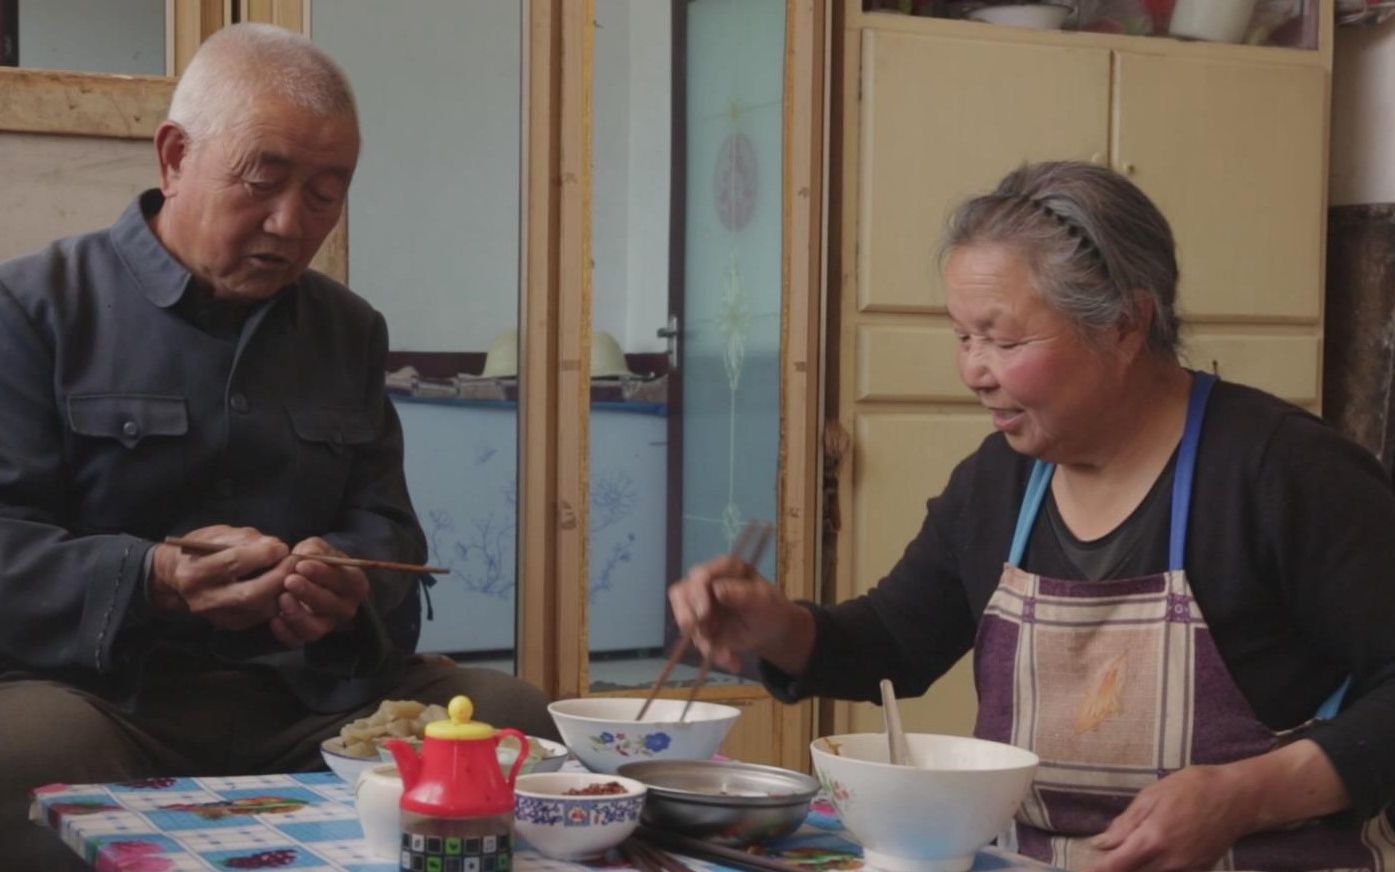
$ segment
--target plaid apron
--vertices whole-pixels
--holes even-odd
[[[1196,454],[1213,376],[1196,372],[1175,473],[1167,573],[1136,578],[1093,581],[1052,579],[1028,573],[1018,568],[1054,467],[1038,460],[1024,497],[1009,559],[981,621],[975,645],[975,674],[980,706],[974,735],[1031,749],[1041,760],[1032,788],[1001,845],[1064,868],[1083,868],[1099,855],[1087,843],[1123,811],[1138,792],[1169,773],[1193,764],[1220,764],[1261,754],[1302,735],[1308,724],[1281,734],[1269,729],[1259,720],[1228,672],[1181,568]],[[1395,870],[1395,828],[1389,811],[1360,825],[1318,821],[1281,831],[1254,834],[1239,841],[1214,868],[1262,870],[1364,869]],[[1321,709],[1319,717],[1336,714],[1345,685]]]

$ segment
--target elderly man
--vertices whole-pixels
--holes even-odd
[[[110,229],[62,241],[0,266],[0,653],[0,838],[7,868],[58,868],[68,860],[54,837],[25,821],[28,790],[49,782],[102,782],[165,774],[253,773],[314,768],[319,742],[387,697],[443,702],[457,692],[474,696],[481,719],[552,735],[541,693],[509,676],[411,656],[420,619],[415,576],[334,566],[305,555],[358,555],[421,563],[427,552],[404,485],[401,429],[382,385],[387,339],[383,318],[362,300],[307,265],[341,214],[359,151],[356,106],[342,70],[307,39],[267,25],[236,25],[213,35],[190,63],[155,139],[162,185],[141,195]],[[231,546],[214,554],[189,554],[161,541],[171,533]]]

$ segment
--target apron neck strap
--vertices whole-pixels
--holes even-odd
[[[1208,399],[1216,378],[1212,373],[1194,372],[1185,426],[1174,473],[1169,550],[1169,570],[1182,570],[1184,563],[1186,537],[1197,453]]]
[[[1203,372],[1193,372],[1186,421],[1174,473],[1169,550],[1169,570],[1183,569],[1186,534],[1196,457],[1209,394],[1216,381],[1215,375]],[[1051,481],[1056,465],[1039,459],[1034,463],[1019,512],[1008,559],[1009,565],[1020,566],[1032,528]]]

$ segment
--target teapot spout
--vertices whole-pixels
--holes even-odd
[[[392,753],[394,760],[403,782],[404,790],[409,791],[414,788],[420,776],[421,770],[421,758],[419,752],[409,743],[401,739],[393,739],[383,742],[384,746]]]

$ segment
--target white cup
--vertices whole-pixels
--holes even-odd
[[[1238,43],[1244,41],[1255,6],[1255,0],[1176,0],[1169,26],[1169,34],[1176,36],[1218,42]]]
[[[354,789],[355,803],[363,832],[365,843],[375,858],[395,861],[399,859],[401,842],[400,801],[403,791],[403,783],[395,765],[382,765],[363,771],[357,780]]]

